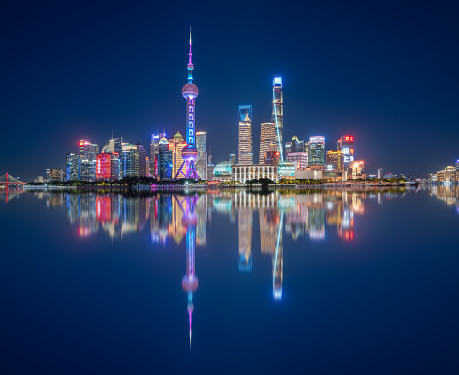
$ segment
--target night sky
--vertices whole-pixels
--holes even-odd
[[[197,100],[197,130],[208,130],[208,143],[216,163],[227,160],[229,153],[237,153],[237,105],[253,104],[254,161],[258,162],[260,123],[271,118],[272,75],[282,75],[284,83],[284,141],[296,134],[300,140],[315,135],[325,135],[327,150],[335,148],[341,134],[355,135],[356,159],[365,159],[367,173],[374,173],[378,167],[387,172],[424,175],[454,163],[459,157],[459,68],[457,4],[436,1],[431,3],[394,1],[375,2],[333,1],[295,2],[282,1],[180,2],[92,1],[10,2],[0,7],[1,130],[0,174],[8,172],[26,181],[45,174],[45,168],[65,168],[65,152],[76,152],[78,139],[86,139],[103,146],[113,134],[132,144],[141,141],[149,151],[150,134],[165,128],[169,138],[178,131],[185,133],[185,102],[180,93],[186,81],[189,26],[193,31],[194,82],[201,91]]]

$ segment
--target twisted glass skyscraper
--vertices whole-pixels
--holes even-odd
[[[282,156],[283,148],[283,103],[282,80],[282,76],[275,76],[273,80],[273,92],[272,113],[272,117],[271,122],[275,124],[277,129],[276,136],[278,136],[278,141],[274,144],[279,145],[280,149],[278,150]]]

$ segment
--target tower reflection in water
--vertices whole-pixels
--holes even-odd
[[[88,236],[98,232],[100,227],[112,238],[119,239],[132,232],[142,233],[149,219],[151,241],[166,246],[167,241],[172,240],[179,245],[186,237],[190,276],[194,281],[194,246],[206,246],[207,225],[214,213],[229,215],[232,223],[237,214],[238,234],[238,256],[237,267],[240,272],[251,272],[253,267],[252,246],[253,219],[254,212],[258,212],[260,224],[260,253],[271,256],[273,295],[276,300],[282,299],[283,267],[283,230],[295,240],[307,235],[312,240],[325,240],[326,226],[336,226],[338,235],[344,240],[354,240],[354,214],[364,214],[364,200],[368,197],[366,192],[336,190],[319,192],[296,194],[273,192],[266,194],[261,194],[242,191],[235,192],[219,191],[209,194],[187,196],[178,194],[160,193],[143,196],[125,196],[121,194],[74,194],[48,193],[48,201],[55,205],[66,201],[68,223],[79,225],[79,236]],[[187,284],[191,298],[197,283],[196,278],[196,285],[192,283]],[[58,199],[57,194],[63,194]],[[192,312],[192,302],[189,308]]]
[[[192,331],[193,297],[198,287],[198,281],[195,271],[195,256],[196,246],[205,246],[207,241],[207,231],[211,229],[210,223],[214,215],[228,215],[230,223],[238,224],[238,248],[235,266],[240,273],[251,273],[253,268],[253,255],[252,242],[254,219],[258,214],[260,226],[260,253],[271,257],[271,275],[273,298],[277,301],[281,300],[283,295],[283,236],[288,235],[295,241],[302,241],[303,236],[315,241],[325,240],[327,228],[334,227],[338,237],[345,241],[354,240],[354,226],[355,216],[364,214],[364,203],[366,199],[377,199],[378,203],[420,191],[421,190],[381,191],[368,191],[326,190],[318,191],[290,193],[279,191],[261,194],[244,191],[208,191],[207,194],[193,195],[162,193],[149,193],[141,195],[126,194],[66,193],[40,192],[36,194],[39,199],[45,199],[48,207],[65,205],[67,221],[77,226],[79,236],[85,237],[97,233],[100,229],[114,239],[121,239],[128,234],[143,232],[149,223],[151,242],[167,248],[167,242],[172,241],[179,244],[186,240],[186,273],[182,280],[182,286],[188,297],[187,309],[189,324],[190,348]],[[426,188],[427,193],[443,200],[448,204],[458,205],[458,188],[438,186]]]

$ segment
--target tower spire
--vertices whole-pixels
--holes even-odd
[[[190,27],[190,33],[189,48],[190,46],[189,55],[189,61],[187,66],[188,72],[188,83],[192,83],[192,71],[194,68],[192,61],[192,42],[191,29],[191,25]]]

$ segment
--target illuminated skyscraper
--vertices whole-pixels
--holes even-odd
[[[92,144],[85,140],[80,140],[79,144],[80,150],[79,149],[80,161],[80,180],[85,181],[94,181],[96,178],[96,158],[99,151],[99,146],[96,144]]]
[[[308,163],[308,166],[325,166],[325,137],[320,136],[309,137]]]
[[[139,140],[136,146],[137,146],[138,156],[138,160],[137,158],[135,168],[136,172],[136,176],[145,176],[147,172],[146,171],[146,151],[142,144],[141,144]]]
[[[96,164],[96,176],[98,180],[109,180],[111,177],[111,153],[101,153],[97,155]]]
[[[113,154],[118,154],[118,166],[115,166],[113,163],[116,163],[116,158],[112,157],[112,175],[112,179],[117,180],[122,178],[123,174],[121,162],[122,148],[122,139],[123,138],[119,137],[114,138],[112,137],[113,138],[109,141],[110,147],[110,152]],[[115,175],[118,170],[118,174],[117,176]]]
[[[338,140],[337,147],[337,149],[342,152],[341,169],[341,170],[346,171],[350,170],[349,169],[349,165],[354,161],[354,136],[344,135]]]
[[[342,169],[342,151],[340,150],[331,150],[326,153],[326,164],[327,166],[331,165],[333,169],[333,170],[337,170],[341,171]]]
[[[172,174],[176,178],[183,178],[183,176],[177,176],[178,172],[180,168],[183,164],[182,151],[186,145],[186,144],[181,134],[177,132],[172,139],[169,140],[169,149],[172,153],[172,166],[173,164]]]
[[[265,122],[261,123],[260,146],[259,160],[259,164],[264,164],[264,160],[266,152],[267,152],[270,145],[274,145],[277,150],[279,142],[277,134],[276,126],[274,122]]]
[[[155,162],[155,157],[159,154],[160,148],[160,142],[166,135],[164,130],[163,133],[155,134],[151,134],[150,151],[150,174],[155,177],[155,171],[156,167]]]
[[[138,171],[138,168],[136,172],[136,164],[138,167],[139,159],[139,153],[137,145],[127,144],[129,143],[123,143],[122,146],[121,163],[123,172],[122,177],[134,177],[139,176]]]
[[[238,164],[243,165],[249,165],[253,164],[253,154],[252,131],[252,105],[242,105],[238,107],[238,119],[239,123],[238,134]]]
[[[280,143],[281,161],[283,161],[282,149],[283,145],[283,101],[282,80],[282,76],[275,76],[273,80],[273,93],[272,112],[272,116],[271,121],[276,125],[276,129],[279,141],[276,143]]]
[[[237,163],[236,156],[236,154],[230,154],[229,156],[229,160],[232,165],[233,163],[233,165]]]
[[[295,153],[302,153],[306,152],[307,154],[307,148],[306,150],[304,140],[298,140],[297,136],[293,136],[291,142],[286,142],[285,147],[285,151],[284,158],[286,158],[290,152]]]
[[[271,144],[268,148],[264,155],[264,157],[263,164],[268,165],[279,165],[280,154],[277,147],[273,144]]]
[[[198,95],[198,89],[196,85],[192,83],[193,79],[192,74],[194,67],[192,61],[192,50],[191,27],[190,28],[190,36],[189,45],[190,49],[189,56],[189,61],[187,66],[188,74],[188,83],[183,86],[182,91],[182,95],[187,101],[187,131],[185,137],[187,143],[180,153],[183,160],[182,164],[175,175],[175,179],[183,177],[186,178],[200,179],[196,169],[195,162],[198,157],[198,151],[196,147],[195,105],[195,100]]]
[[[198,174],[200,178],[206,180],[207,178],[207,150],[206,145],[207,131],[197,131],[196,134],[196,147],[198,150],[198,157],[196,160],[196,167]]]
[[[66,181],[74,181],[79,180],[80,172],[80,159],[79,155],[72,153],[67,153],[66,156]]]

